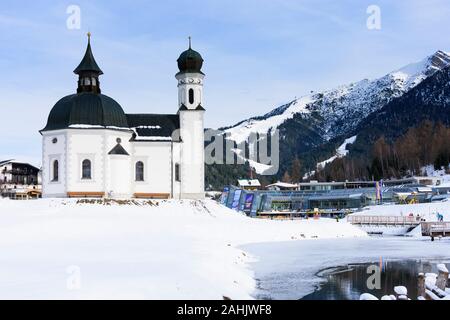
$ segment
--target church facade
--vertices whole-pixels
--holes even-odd
[[[176,75],[178,83],[178,105],[177,112],[172,114],[129,114],[111,97],[102,94],[99,78],[103,73],[94,59],[88,33],[88,45],[82,61],[74,71],[78,76],[78,85],[77,92],[60,99],[50,112],[46,127],[40,131],[42,138],[42,181],[43,197],[92,197],[127,198],[163,198],[200,199],[204,197],[204,132],[203,83],[204,75],[202,71],[203,60],[200,54],[191,48],[183,52],[177,60],[179,71]]]

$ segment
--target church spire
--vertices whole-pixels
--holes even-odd
[[[74,71],[75,74],[79,75],[78,86],[77,92],[89,92],[100,93],[99,76],[104,73],[97,64],[93,55],[90,42],[91,34],[89,31],[87,34],[88,42],[85,54],[81,62]]]

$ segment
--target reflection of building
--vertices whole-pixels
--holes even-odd
[[[78,75],[78,87],[76,93],[64,97],[57,102],[50,112],[46,126],[41,130],[43,149],[43,197],[91,196],[155,198],[184,198],[199,199],[204,198],[204,132],[203,83],[204,75],[202,71],[203,60],[200,54],[190,47],[177,58],[179,71],[176,75],[178,91],[178,106],[174,114],[126,114],[120,105],[112,98],[103,94],[100,85],[100,77],[103,73],[94,59],[89,38],[85,54],[81,62],[73,72]]]
[[[0,161],[0,191],[2,196],[13,198],[20,198],[39,197],[41,192],[40,181],[40,170],[30,164],[11,160],[6,161]]]

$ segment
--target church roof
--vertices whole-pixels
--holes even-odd
[[[91,49],[90,40],[90,34],[88,34],[88,43],[86,51],[84,56],[82,60],[78,66],[74,71],[75,74],[79,74],[83,72],[92,72],[96,73],[100,75],[104,73],[102,71],[96,62]]]
[[[127,118],[122,108],[114,99],[102,94],[87,92],[82,93],[74,94],[64,97],[57,102],[49,114],[47,125],[42,131],[47,131],[71,128],[97,128],[128,129]]]
[[[128,156],[129,154],[123,147],[119,142],[108,154],[111,155],[126,155]]]
[[[178,140],[179,136],[176,131],[181,128],[178,114],[127,114],[127,119],[129,126],[134,132],[133,141],[165,141]]]
[[[201,70],[204,61],[201,54],[191,48],[191,39],[189,36],[189,48],[183,52],[181,54],[177,60],[178,66],[180,72],[177,74],[188,73],[197,73],[204,74]]]
[[[50,112],[46,126],[40,132],[67,129],[102,129],[125,130],[134,132],[131,141],[180,141],[179,131],[180,121],[178,114],[126,114],[122,108],[114,99],[102,94],[99,89],[98,75],[104,74],[96,62],[92,52],[90,41],[90,33],[88,33],[88,42],[84,58],[73,72],[79,75],[79,87],[76,94],[65,96],[56,103]],[[203,60],[199,53],[191,49],[190,43],[189,49],[181,54],[178,63],[181,72],[201,72]],[[116,152],[125,152],[121,146],[117,146]],[[200,105],[194,110],[204,110]],[[92,81],[87,83],[85,78]],[[93,91],[94,86],[98,89]]]

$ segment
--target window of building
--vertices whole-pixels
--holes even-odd
[[[194,103],[194,91],[193,89],[189,89],[189,103],[192,104]]]
[[[177,164],[175,164],[175,181],[179,182],[181,181],[180,174],[180,166],[177,162]]]
[[[54,160],[53,164],[53,168],[51,169],[53,169],[52,176],[53,176],[52,180],[53,182],[57,182],[59,179],[59,164],[58,160]]]
[[[91,165],[91,161],[87,159],[82,161],[82,179],[86,179],[88,180],[92,178]]]
[[[136,164],[135,172],[136,176],[136,181],[144,181],[144,166],[143,162],[139,161]]]

